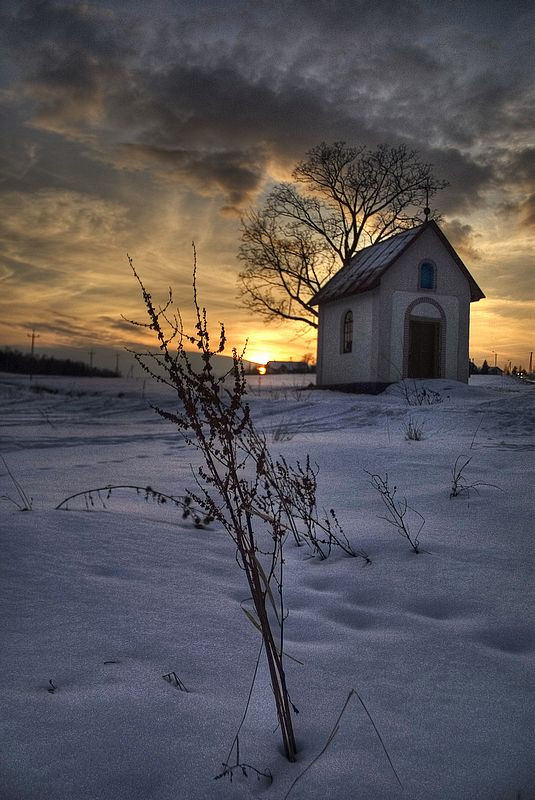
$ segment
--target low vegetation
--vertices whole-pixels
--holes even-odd
[[[386,515],[379,517],[394,527],[399,535],[406,539],[414,553],[420,553],[419,535],[425,523],[425,518],[417,511],[408,505],[407,497],[397,498],[397,487],[389,485],[388,473],[383,477],[368,472],[371,486],[379,493],[386,510]],[[418,527],[415,532],[407,517],[409,510],[418,519]]]
[[[285,755],[291,762],[296,759],[297,748],[293,729],[292,710],[284,667],[284,568],[283,547],[289,536],[298,545],[307,545],[317,557],[325,559],[336,546],[347,555],[360,557],[369,563],[368,554],[351,548],[333,509],[320,511],[317,506],[317,471],[307,457],[304,463],[289,464],[283,457],[272,459],[264,435],[256,430],[246,400],[246,385],[243,354],[233,349],[231,367],[225,375],[217,376],[213,366],[214,358],[223,352],[226,342],[225,330],[221,324],[216,346],[212,345],[208,328],[206,310],[197,302],[196,263],[194,250],[193,302],[196,319],[194,334],[184,332],[180,310],[174,306],[171,289],[164,305],[156,305],[130,260],[130,265],[141,290],[149,321],[131,323],[153,331],[159,343],[159,352],[133,352],[134,357],[151,379],[173,389],[176,401],[172,410],[152,405],[158,415],[175,426],[179,437],[200,454],[200,465],[192,469],[196,487],[181,496],[170,495],[153,488],[126,484],[101,486],[74,493],[58,504],[57,509],[66,509],[78,499],[88,508],[104,507],[117,490],[131,490],[148,502],[173,504],[197,527],[203,528],[213,522],[222,526],[235,544],[237,565],[244,571],[250,593],[250,604],[242,604],[243,612],[261,634]],[[239,757],[239,737],[237,733],[222,773],[231,777],[235,769],[247,772]],[[202,368],[195,367],[185,346],[196,348],[200,352]],[[234,750],[237,759],[230,762]]]
[[[424,427],[423,423],[419,423],[415,421],[411,416],[403,425],[403,429],[406,439],[412,441],[420,441],[424,439],[423,427]]]
[[[459,496],[463,494],[469,497],[471,492],[478,494],[478,488],[483,486],[500,489],[497,485],[479,481],[475,481],[469,482],[465,474],[465,471],[472,460],[472,457],[467,457],[460,454],[455,461],[451,470],[452,482],[450,493],[450,499]]]
[[[85,377],[118,377],[120,373],[110,370],[93,367],[81,362],[64,359],[59,359],[45,355],[37,356],[10,349],[5,348],[0,350],[0,372],[34,375],[51,375]]]
[[[422,385],[413,379],[401,379],[397,385],[401,394],[409,406],[418,406],[435,405],[441,403],[443,399],[440,393],[435,391],[424,385]]]
[[[4,495],[0,496],[0,500],[5,501],[14,506],[20,511],[27,511],[32,510],[33,500],[26,492],[20,483],[13,474],[3,456],[0,454],[0,459],[15,491],[15,496],[9,495]]]

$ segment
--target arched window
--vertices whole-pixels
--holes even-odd
[[[419,289],[432,290],[436,288],[436,277],[434,264],[428,261],[425,261],[421,263],[419,271]]]
[[[352,353],[353,331],[353,315],[351,311],[346,311],[343,318],[342,333],[342,353]]]

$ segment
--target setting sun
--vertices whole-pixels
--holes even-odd
[[[241,220],[260,212],[276,186],[292,185],[292,172],[322,142],[343,142],[362,155],[381,146],[413,150],[418,163],[431,166],[436,185],[448,184],[433,198],[431,216],[440,215],[443,231],[486,297],[473,305],[470,353],[476,364],[529,366],[533,349],[533,209],[532,144],[524,110],[531,107],[532,77],[531,4],[525,2],[404,4],[393,22],[386,0],[373,5],[373,14],[346,16],[344,3],[226,3],[155,0],[151,3],[7,0],[1,7],[0,102],[0,347],[95,362],[95,366],[130,372],[126,352],[149,344],[148,330],[128,323],[138,319],[141,297],[125,256],[129,253],[149,292],[164,305],[171,286],[188,332],[195,328],[191,291],[194,240],[199,297],[216,338],[219,321],[224,322],[228,355],[234,346],[252,364],[315,359],[317,330],[311,322],[308,290],[285,296],[267,273],[246,292],[240,274],[254,265],[255,238],[248,240]],[[271,302],[287,309],[289,317],[267,322]],[[382,53],[371,83],[369,53]],[[383,48],[392,25],[399,48]],[[425,217],[421,196],[408,216]],[[302,253],[320,268],[320,251]],[[422,52],[430,59],[422,81]]]
[[[251,353],[246,353],[246,360],[251,362],[260,366],[264,366],[273,358],[265,352],[259,351],[255,351]]]

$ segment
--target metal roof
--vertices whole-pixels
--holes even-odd
[[[480,299],[485,296],[438,226],[433,220],[411,229],[395,235],[385,240],[362,249],[323,286],[310,301],[312,306],[348,295],[364,292],[374,288],[379,284],[382,276],[386,271],[420,235],[426,227],[431,227],[439,236],[465,275],[470,284],[472,301]]]

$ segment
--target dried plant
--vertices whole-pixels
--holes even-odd
[[[451,470],[452,478],[452,484],[450,492],[450,499],[465,493],[469,497],[471,491],[475,491],[478,495],[478,487],[483,486],[500,489],[497,485],[479,481],[469,483],[463,473],[473,458],[459,455],[456,460]]]
[[[12,504],[21,512],[32,510],[33,498],[29,497],[21,485],[11,471],[7,463],[1,454],[0,458],[3,464],[7,474],[10,478],[16,492],[16,498],[11,497],[11,495],[4,495],[0,496],[0,500],[4,500]]]
[[[177,675],[175,671],[172,671],[162,676],[164,680],[165,680],[177,689],[186,693],[189,693],[185,685]]]
[[[149,377],[173,390],[176,401],[172,410],[152,405],[157,414],[175,426],[183,440],[200,454],[200,465],[192,469],[196,487],[182,496],[172,496],[152,488],[129,485],[108,486],[82,491],[65,498],[57,507],[67,509],[70,502],[81,498],[89,510],[97,503],[104,507],[114,491],[121,489],[133,490],[147,501],[172,504],[182,509],[182,515],[192,519],[197,528],[214,521],[222,526],[232,539],[236,548],[236,561],[245,574],[250,593],[251,607],[242,606],[244,613],[261,634],[285,753],[290,762],[297,758],[291,711],[296,709],[289,697],[284,668],[284,624],[285,616],[282,548],[289,535],[299,544],[307,543],[318,557],[326,558],[335,546],[350,556],[359,556],[369,562],[366,554],[351,547],[332,509],[319,515],[316,502],[317,474],[307,458],[304,465],[291,466],[282,458],[272,459],[264,436],[255,429],[245,397],[247,389],[242,353],[232,350],[232,365],[225,375],[216,376],[213,359],[223,352],[226,342],[225,329],[221,324],[217,345],[212,347],[205,309],[198,304],[196,280],[196,259],[194,247],[193,302],[196,321],[194,335],[184,332],[180,310],[175,307],[171,289],[163,306],[155,304],[129,258],[132,271],[139,284],[149,319],[148,323],[128,321],[152,331],[158,340],[159,351],[133,352],[134,357]],[[223,773],[231,777],[233,771],[244,767],[239,758],[230,766],[232,748],[238,749],[238,731]],[[200,351],[202,366],[195,369],[186,347],[195,347]]]
[[[214,521],[210,515],[201,512],[194,504],[191,497],[187,494],[183,496],[174,496],[166,494],[149,486],[143,487],[127,484],[109,485],[96,488],[88,489],[72,494],[63,500],[56,506],[56,510],[69,510],[69,502],[82,498],[86,510],[91,510],[98,506],[105,509],[114,492],[118,490],[132,490],[146,502],[153,502],[159,505],[171,504],[181,509],[183,519],[190,519],[196,528],[204,528]]]
[[[303,430],[304,424],[292,420],[284,417],[271,427],[271,437],[274,442],[284,442],[291,441],[299,431]]]
[[[284,796],[283,800],[287,800],[295,786],[308,771],[316,764],[326,751],[340,730],[340,723],[353,696],[357,697],[373,727],[379,741],[394,775],[401,789],[403,789],[403,785],[395,768],[382,737],[364,701],[355,688],[351,689],[331,731],[321,751],[312,760],[307,766],[294,780]]]
[[[419,386],[415,379],[410,380],[404,379],[398,383],[399,390],[409,406],[414,406],[433,405],[441,403],[443,399],[439,393],[424,386]]]
[[[368,555],[362,550],[355,550],[350,544],[338,520],[334,509],[324,510],[320,515],[317,505],[317,482],[318,468],[313,468],[308,455],[304,464],[298,461],[293,467],[280,455],[276,461],[269,460],[265,467],[269,477],[266,493],[258,497],[258,503],[253,509],[254,513],[269,521],[273,519],[275,514],[279,516],[278,524],[292,534],[296,545],[307,544],[319,558],[324,559],[330,555],[333,547],[339,547],[346,555],[363,558],[366,563],[371,563]]]
[[[406,420],[403,426],[403,430],[405,434],[405,439],[412,441],[420,441],[424,439],[423,429],[424,425],[423,423],[420,424],[416,422],[411,417],[407,420]]]
[[[201,457],[201,464],[193,471],[197,487],[189,496],[202,513],[219,522],[230,536],[236,546],[236,560],[245,573],[253,606],[250,615],[261,633],[285,753],[290,762],[296,759],[296,747],[283,658],[283,570],[282,547],[286,533],[280,522],[282,514],[278,512],[268,521],[271,535],[263,537],[255,528],[254,508],[270,482],[266,466],[270,461],[265,441],[256,433],[245,398],[246,384],[242,353],[232,350],[232,366],[225,376],[216,376],[213,364],[214,357],[223,352],[226,342],[225,330],[221,324],[217,345],[212,347],[205,309],[199,306],[196,283],[196,258],[194,249],[193,302],[196,319],[194,335],[184,333],[180,311],[174,306],[171,289],[163,306],[156,306],[129,258],[133,273],[139,284],[149,319],[148,323],[131,322],[153,331],[158,340],[159,352],[133,353],[142,368],[152,379],[168,386],[174,391],[176,402],[173,411],[153,405],[155,412],[174,425],[188,445],[196,449]],[[275,633],[267,606],[268,599],[273,597],[270,587],[272,581],[276,582],[279,607],[278,621],[279,633]],[[196,371],[185,347],[198,348],[202,359],[202,367]]]
[[[409,506],[406,498],[396,499],[397,489],[396,485],[391,488],[388,483],[388,473],[383,479],[381,476],[367,472],[371,479],[370,483],[379,493],[387,511],[387,515],[379,517],[395,527],[399,534],[409,542],[410,546],[414,553],[420,553],[419,536],[422,529],[425,523],[425,518],[417,511]],[[416,533],[413,532],[407,518],[407,511],[410,511],[418,517],[421,522]]]

